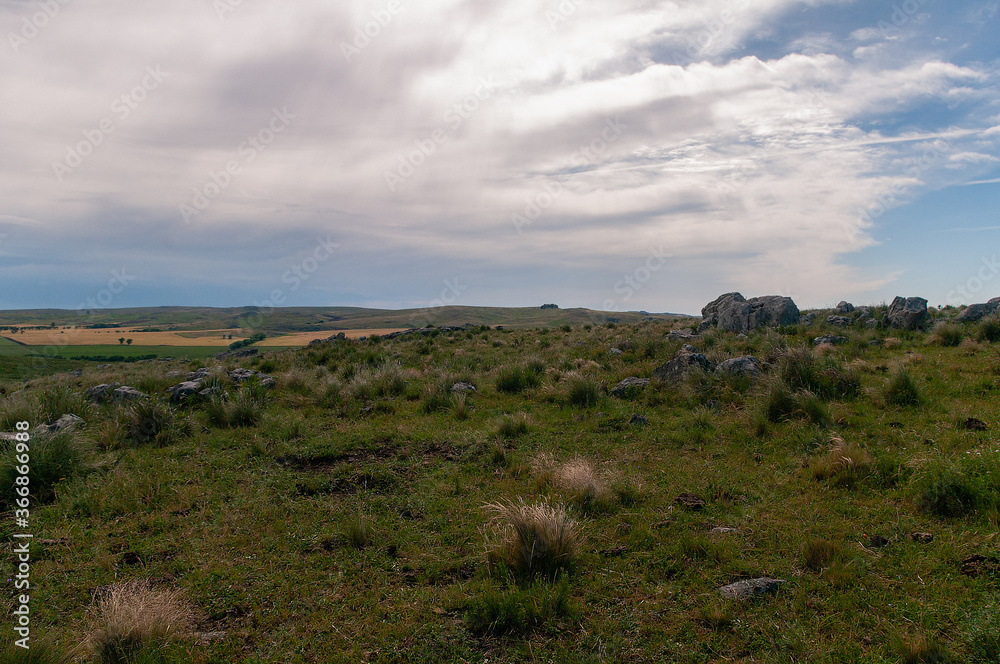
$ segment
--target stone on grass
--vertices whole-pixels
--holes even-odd
[[[732,375],[746,375],[755,376],[761,373],[761,364],[759,360],[752,356],[741,356],[726,360],[719,364],[716,369],[716,373]]]
[[[100,403],[109,400],[112,396],[115,390],[122,386],[117,383],[110,383],[108,384],[101,384],[87,389],[84,393],[85,398],[96,403]]]
[[[699,510],[706,505],[706,500],[695,494],[685,492],[676,497],[674,502],[682,506],[690,509]]]
[[[476,392],[477,388],[473,385],[467,382],[459,381],[454,384],[449,390],[453,393]]]
[[[843,316],[828,316],[827,321],[828,324],[838,327],[849,327],[853,321],[850,318]]]
[[[649,385],[650,379],[634,377],[627,377],[621,381],[609,391],[611,395],[619,398],[623,398],[633,391],[640,391]]]
[[[723,598],[735,600],[741,600],[776,592],[786,581],[782,579],[776,579],[768,577],[762,577],[734,582],[728,585],[723,586],[718,589]]]
[[[911,297],[905,298],[897,296],[890,305],[886,317],[887,324],[894,328],[915,330],[923,327],[928,315],[927,300],[919,297]]]
[[[703,320],[698,329],[699,332],[712,327],[736,333],[747,333],[764,326],[772,327],[798,324],[800,317],[799,310],[791,298],[775,295],[758,297],[747,300],[738,292],[724,294],[701,309]]]
[[[127,386],[123,386],[114,390],[112,398],[114,402],[120,403],[148,398],[148,395],[132,387]]]
[[[969,323],[976,322],[996,313],[1000,304],[1000,298],[997,302],[993,302],[980,304],[974,304],[970,305],[955,318],[953,322],[962,323]]]
[[[655,369],[652,375],[655,379],[666,382],[681,382],[691,371],[698,370],[713,372],[716,366],[702,354],[688,349],[697,350],[690,346],[685,346],[685,348],[678,352],[675,358]]]
[[[814,339],[814,346],[817,346],[825,344],[832,345],[841,345],[849,342],[849,338],[835,335],[824,335]]]

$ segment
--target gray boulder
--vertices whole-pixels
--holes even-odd
[[[874,318],[870,318],[865,321],[865,327],[869,329],[877,329],[880,325],[880,321]]]
[[[148,395],[132,387],[127,386],[123,386],[114,390],[112,396],[112,400],[119,403],[141,399],[148,398]]]
[[[455,383],[449,390],[453,393],[457,393],[476,392],[477,388],[473,385],[469,383],[460,381]]]
[[[891,327],[902,329],[917,329],[923,327],[928,315],[927,300],[919,297],[911,297],[905,298],[897,296],[890,305],[886,317],[886,323]]]
[[[836,308],[837,312],[841,314],[847,314],[853,312],[855,309],[854,305],[845,301],[841,301]]]
[[[674,340],[689,341],[701,339],[701,335],[696,333],[692,330],[688,329],[689,330],[672,330],[666,334],[668,340]]]
[[[849,342],[849,338],[840,336],[830,335],[824,335],[814,339],[814,346],[817,346],[825,344],[832,345],[841,345]]]
[[[168,388],[167,391],[170,396],[170,400],[175,403],[180,402],[198,393],[203,389],[201,380],[186,381]]]
[[[85,425],[84,419],[72,414],[63,414],[55,423],[48,425],[43,424],[36,427],[30,432],[33,437],[45,435],[51,435],[66,431],[72,431],[79,428],[83,428]],[[14,440],[13,435],[9,440]]]
[[[970,305],[955,318],[953,322],[964,323],[969,323],[976,322],[996,313],[1000,304],[1000,299],[995,303],[974,304]]]
[[[760,577],[736,582],[719,588],[720,595],[727,599],[737,600],[748,599],[753,597],[776,592],[786,581],[782,579],[777,579],[766,577]]]
[[[122,386],[117,383],[110,383],[97,385],[85,390],[84,395],[88,400],[97,403],[101,403],[111,399],[115,390]]]
[[[715,370],[715,365],[699,352],[693,352],[686,349],[694,347],[687,346],[678,352],[675,358],[655,369],[653,373],[653,378],[666,382],[678,382],[684,379],[691,371],[700,370],[711,372]]]
[[[713,326],[736,333],[746,333],[765,326],[793,325],[799,323],[800,313],[791,298],[779,296],[766,296],[753,298],[746,300],[739,292],[724,294],[704,307],[702,311],[703,320],[698,332]]]
[[[843,316],[829,316],[827,319],[827,323],[838,327],[846,327],[850,326],[852,322],[850,318]]]
[[[762,368],[759,360],[752,356],[742,356],[723,361],[716,367],[716,373],[734,375],[748,375],[755,376],[760,374]]]
[[[615,387],[610,390],[611,395],[619,398],[623,398],[628,395],[629,391],[634,390],[641,390],[649,385],[650,380],[636,377],[627,377],[618,383]]]
[[[611,347],[608,352],[612,356],[621,356],[623,353],[622,349]]]

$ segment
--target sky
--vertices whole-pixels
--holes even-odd
[[[599,310],[695,313],[722,292],[789,295],[802,308],[887,302],[897,295],[925,297],[931,305],[979,303],[1000,294],[1000,4],[997,0],[674,0],[357,0],[280,2],[231,0],[0,0],[0,309],[162,306],[354,306],[400,308],[457,305],[586,307]]]

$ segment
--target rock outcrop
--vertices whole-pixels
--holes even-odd
[[[746,333],[765,326],[793,325],[798,323],[800,318],[799,310],[791,298],[774,295],[753,298],[746,300],[739,292],[724,294],[704,307],[702,311],[703,320],[698,329],[699,333],[711,327],[736,333]]]
[[[982,319],[995,314],[1000,306],[1000,298],[994,298],[986,303],[976,304],[970,305],[955,318],[953,322],[962,323],[968,323],[977,322]]]
[[[897,296],[890,305],[885,318],[886,325],[894,328],[905,329],[918,329],[923,327],[928,315],[927,300],[919,297],[911,297],[905,298]]]
[[[691,371],[700,370],[712,372],[716,366],[695,348],[689,345],[685,345],[672,360],[656,368],[653,373],[653,378],[666,382],[678,382],[684,379]]]
[[[716,367],[716,373],[734,375],[747,375],[754,376],[760,374],[762,368],[759,360],[752,356],[742,356],[723,361]]]

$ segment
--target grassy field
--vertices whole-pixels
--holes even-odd
[[[17,421],[50,422],[69,412],[85,418],[84,430],[33,442],[32,630],[50,644],[44,663],[71,652],[77,661],[182,662],[997,662],[1000,648],[1000,453],[996,433],[1000,425],[1000,322],[925,333],[799,326],[755,333],[745,339],[714,331],[693,342],[714,362],[750,353],[766,364],[760,377],[730,377],[695,371],[677,383],[653,381],[618,398],[609,390],[626,376],[648,377],[682,347],[664,336],[671,324],[650,322],[498,331],[481,328],[385,341],[344,341],[221,364],[208,381],[228,394],[177,405],[165,400],[165,390],[201,362],[128,364],[1,385],[0,430],[11,431]],[[764,575],[786,581],[776,593],[745,601],[722,599],[719,586]],[[130,406],[85,401],[82,390],[113,380],[153,396]],[[225,372],[241,366],[275,376],[276,388],[233,384]],[[812,348],[812,338],[831,331],[850,337],[844,346]],[[4,486],[12,485],[13,450],[6,451]],[[478,388],[464,396],[450,392],[458,380]],[[12,592],[1,599],[6,616],[13,610]],[[121,622],[140,626],[123,637]]]

